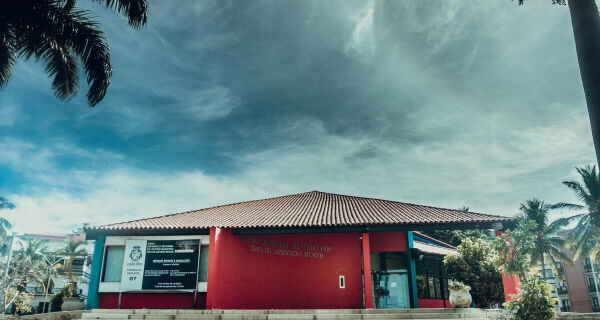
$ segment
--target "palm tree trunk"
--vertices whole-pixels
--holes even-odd
[[[545,270],[545,261],[543,253],[542,252],[541,258],[542,274],[542,276],[545,282],[547,280],[547,276]]]
[[[600,18],[597,5],[594,0],[568,0],[575,41],[580,72],[583,84],[586,99],[597,160],[600,164]]]

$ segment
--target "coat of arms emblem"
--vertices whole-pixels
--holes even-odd
[[[142,258],[143,254],[140,246],[133,246],[132,250],[130,252],[129,256],[132,261],[138,261]]]

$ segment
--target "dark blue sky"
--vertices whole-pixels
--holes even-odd
[[[560,181],[574,177],[574,167],[594,162],[593,152],[581,82],[579,76],[568,9],[539,0],[520,7],[510,1],[419,0],[412,1],[151,1],[148,27],[133,31],[117,16],[102,7],[79,1],[98,15],[110,43],[114,69],[108,96],[93,110],[85,104],[86,85],[70,103],[58,102],[53,96],[42,66],[34,61],[20,62],[8,87],[0,92],[0,193],[14,200],[19,208],[6,214],[13,220],[18,231],[66,231],[82,222],[101,223],[120,221],[232,202],[313,190],[374,197],[454,208],[468,205],[475,211],[506,215],[513,215],[521,202],[534,196],[551,201],[573,200]]]

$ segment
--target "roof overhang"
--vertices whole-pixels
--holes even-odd
[[[232,229],[235,235],[287,234],[316,233],[344,233],[355,232],[359,233],[374,232],[397,231],[411,231],[420,230],[424,231],[437,230],[453,230],[476,229],[509,229],[514,227],[519,220],[515,219],[500,223],[496,222],[466,223],[444,224],[414,224],[392,225],[341,226],[323,227],[285,228],[254,228]],[[88,229],[86,232],[86,240],[92,240],[96,239],[98,235],[115,236],[141,236],[164,235],[207,235],[210,233],[209,229],[121,229],[115,230],[93,229]]]
[[[492,229],[499,230],[510,229],[514,227],[518,221],[516,218],[514,221],[505,221],[500,225],[496,222],[451,224],[415,224],[395,225],[355,226],[323,227],[297,228],[257,228],[233,229],[234,235],[248,235],[271,234],[287,234],[310,233],[333,233],[356,232],[362,233],[371,232],[400,231],[411,231],[420,230],[424,231],[439,230],[454,230],[477,229]]]
[[[96,240],[99,235],[112,236],[156,236],[179,235],[210,235],[210,229],[128,229],[114,230],[92,229],[87,229],[86,232],[86,240]]]

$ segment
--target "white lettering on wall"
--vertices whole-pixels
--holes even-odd
[[[332,246],[323,244],[306,243],[296,242],[289,243],[285,241],[264,239],[260,239],[256,237],[250,236],[248,237],[244,237],[244,241],[249,243],[251,252],[273,255],[310,258],[315,259],[323,259],[327,254],[332,252]]]

